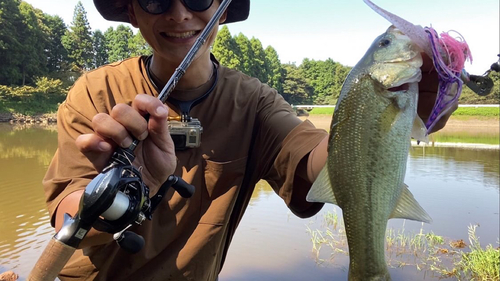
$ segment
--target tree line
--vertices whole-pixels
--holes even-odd
[[[99,30],[92,31],[87,18],[87,14],[81,2],[76,3],[72,22],[67,26],[59,15],[49,15],[21,0],[0,0],[0,61],[2,65],[0,69],[0,102],[10,101],[13,96],[22,99],[23,87],[33,96],[37,93],[60,92],[62,100],[68,87],[84,72],[94,69],[102,65],[135,56],[152,54],[152,51],[139,32],[135,33],[129,26],[119,25],[115,30],[112,26],[103,32]],[[225,24],[220,30],[211,50],[223,65],[239,70],[250,76],[255,77],[275,88],[290,104],[335,104],[343,82],[351,68],[329,59],[324,61],[305,59],[298,66],[294,63],[281,63],[277,51],[271,46],[263,47],[259,39],[255,38],[250,39],[243,34],[232,35]],[[464,90],[464,96],[475,103],[498,103],[499,95],[499,76],[494,74],[495,84],[495,93],[485,98],[481,98]],[[4,104],[0,104],[0,111],[13,110]]]

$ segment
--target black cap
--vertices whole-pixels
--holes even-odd
[[[124,22],[130,22],[127,9],[127,5],[132,0],[94,0],[94,4],[99,12],[106,20]],[[225,23],[229,23],[241,21],[245,20],[248,18],[250,7],[250,0],[232,0],[230,4],[227,9],[227,18]]]

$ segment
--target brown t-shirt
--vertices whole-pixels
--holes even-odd
[[[153,215],[152,221],[146,220],[141,226],[134,225],[131,229],[145,238],[145,247],[138,254],[130,254],[121,249],[116,242],[77,250],[59,276],[63,280],[215,280],[220,271],[232,237],[251,197],[255,184],[262,179],[266,180],[294,213],[301,217],[313,216],[323,205],[305,202],[305,196],[311,185],[305,178],[305,156],[328,134],[323,130],[315,129],[311,122],[298,119],[287,102],[273,89],[256,79],[219,65],[218,70],[218,82],[212,93],[191,110],[191,116],[199,119],[203,128],[201,147],[177,152],[178,164],[175,173],[196,187],[194,195],[188,199],[183,198],[171,188]],[[82,134],[92,132],[91,120],[95,114],[110,111],[115,104],[122,103],[130,104],[138,92],[156,96],[160,93],[151,82],[145,70],[146,57],[136,57],[91,71],[79,78],[58,110],[58,149],[43,181],[49,211],[53,221],[55,211],[62,198],[75,191],[83,189],[97,174],[90,162],[80,153],[75,145],[75,139]],[[174,91],[171,96],[180,100],[191,100],[203,94],[213,84],[209,81],[197,89],[190,91]],[[168,104],[172,112],[178,111],[173,105]]]

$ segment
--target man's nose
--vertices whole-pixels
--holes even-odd
[[[169,8],[163,15],[167,20],[171,20],[176,22],[179,23],[188,20],[193,17],[192,16],[192,12],[188,9],[184,5],[181,1],[182,0],[171,0],[171,3]]]

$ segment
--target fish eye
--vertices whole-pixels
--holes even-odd
[[[379,44],[380,47],[387,47],[391,42],[392,41],[388,39],[384,39],[380,41]]]

